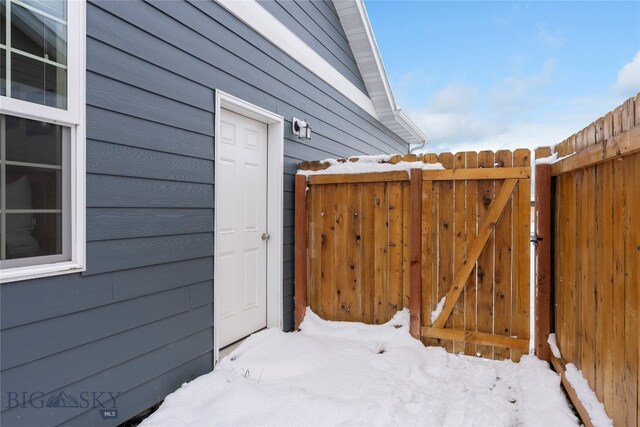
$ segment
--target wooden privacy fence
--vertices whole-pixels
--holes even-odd
[[[539,300],[536,326],[543,329],[538,351],[540,358],[550,358],[556,368],[563,376],[563,381],[584,422],[589,425],[589,418],[564,375],[564,363],[573,363],[582,372],[616,426],[638,426],[640,409],[639,394],[640,385],[638,371],[640,360],[639,332],[640,284],[640,94],[555,147],[559,156],[572,155],[551,165],[537,165],[537,234],[545,238],[538,245],[538,293],[545,297]],[[556,358],[549,354],[546,338],[549,332],[555,332],[562,358]],[[537,151],[536,157],[544,157],[550,154],[549,149]]]
[[[410,173],[401,171],[343,175],[329,174],[296,177],[296,254],[295,301],[296,327],[301,322],[307,305],[324,319],[385,323],[402,307],[409,307],[411,312],[411,333],[428,344],[443,346],[446,350],[493,358],[511,358],[516,360],[529,349],[529,294],[530,154],[528,150],[505,151],[414,156],[406,159],[427,163],[441,163],[445,170],[413,168]],[[435,312],[439,302],[442,307],[439,315]],[[317,170],[327,166],[315,163]]]

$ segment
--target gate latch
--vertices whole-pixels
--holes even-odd
[[[535,233],[531,233],[530,237],[530,241],[536,248],[539,240],[540,241],[544,240],[544,238],[539,236]]]

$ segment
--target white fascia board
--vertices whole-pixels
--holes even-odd
[[[384,66],[363,0],[333,0],[334,4],[367,89],[378,115],[380,122],[386,126],[403,139],[410,144],[421,144],[428,141],[428,137],[414,124],[404,112],[397,107]]]
[[[406,114],[402,109],[398,109],[394,111],[397,122],[408,132],[414,137],[420,140],[416,143],[428,142],[430,140],[427,136]]]
[[[278,20],[274,17],[255,0],[246,0],[242,1],[232,0],[215,0],[231,13],[268,40],[330,85],[372,116],[378,120],[378,114],[371,99],[345,77],[336,69]]]
[[[386,72],[373,31],[363,0],[356,0],[355,3],[358,13],[362,20],[363,29],[371,51],[371,57],[374,62],[379,75],[379,79],[380,83],[384,89],[384,93],[386,96],[386,100],[389,104],[389,108],[396,111],[397,107]]]

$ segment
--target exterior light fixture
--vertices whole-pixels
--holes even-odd
[[[311,128],[308,123],[304,120],[299,119],[294,117],[292,120],[292,133],[302,140],[309,140],[311,137]]]

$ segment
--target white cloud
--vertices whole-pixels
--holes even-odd
[[[425,106],[418,108],[408,108],[410,115],[419,127],[424,129],[432,142],[427,149],[434,152],[490,149],[495,147],[510,148],[529,146],[534,143],[523,136],[518,137],[518,131],[531,132],[516,123],[526,113],[543,104],[542,95],[538,94],[540,88],[552,80],[556,61],[549,59],[541,65],[539,70],[530,74],[516,74],[502,78],[497,85],[490,89],[482,91],[476,86],[461,84],[450,84],[431,96]]]
[[[499,84],[492,89],[490,95],[491,101],[496,111],[502,114],[511,115],[515,113],[522,112],[536,105],[539,101],[532,93],[537,89],[551,82],[554,73],[556,61],[552,58],[543,63],[539,71],[528,75],[516,75],[508,76],[501,80]]]
[[[478,89],[472,86],[451,84],[447,86],[434,94],[426,106],[409,112],[411,116],[419,127],[425,129],[432,142],[430,146],[432,151],[441,143],[450,144],[471,139],[483,137],[499,131],[478,115]],[[447,149],[444,145],[440,151]]]
[[[617,91],[626,98],[636,95],[640,90],[640,51],[638,51],[632,60],[632,61],[624,65],[620,71],[618,72],[617,79],[615,86]]]
[[[478,92],[476,87],[465,85],[449,85],[434,94],[430,103],[430,110],[440,113],[459,113],[472,111],[475,106]]]
[[[578,131],[616,107],[625,99],[640,91],[640,51],[631,63],[624,66],[619,75],[619,88],[626,87],[627,93],[623,96],[614,94],[610,85],[587,96],[560,98],[547,94],[545,88],[554,79],[555,61],[550,59],[540,65],[538,71],[527,74],[517,73],[500,79],[498,84],[486,90],[476,86],[460,84],[450,84],[434,94],[419,108],[408,108],[408,114],[427,134],[432,142],[422,151],[429,152],[452,152],[528,148],[533,149],[540,146],[553,146]],[[624,86],[625,78],[633,83]]]
[[[544,27],[539,27],[537,34],[537,39],[540,44],[547,47],[552,49],[556,49],[560,47],[564,42],[564,41],[558,32],[553,33],[548,30]]]
[[[500,126],[489,122],[475,121],[456,123],[459,127],[467,128],[468,132],[458,132],[455,138],[432,138],[432,142],[422,151],[429,152],[451,152],[510,149],[525,148],[533,149],[542,146],[553,146],[579,130],[592,121],[600,113],[596,110],[586,110],[576,114],[567,103],[563,111],[567,113],[557,112],[552,115],[542,116],[535,119],[524,119]],[[432,128],[442,135],[442,119],[437,117],[431,120],[437,126]],[[426,127],[427,133],[431,136],[430,129]],[[455,127],[452,123],[450,127]]]

